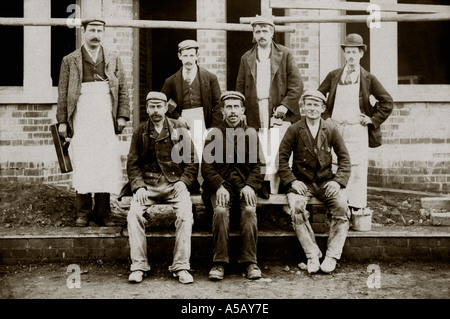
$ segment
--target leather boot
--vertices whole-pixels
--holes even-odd
[[[94,202],[93,219],[96,224],[100,226],[112,227],[116,225],[110,218],[111,209],[110,204],[110,193],[94,193]]]
[[[92,198],[90,193],[85,194],[81,194],[77,193],[76,196],[76,203],[77,213],[76,226],[83,227],[87,226],[89,222],[89,215],[91,214],[92,208]]]

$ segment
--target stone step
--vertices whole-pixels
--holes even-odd
[[[15,264],[19,262],[23,264],[42,262],[53,262],[74,263],[89,260],[99,260],[107,261],[120,260],[125,261],[129,260],[129,248],[127,230],[119,227],[66,227],[64,228],[20,229],[0,229],[0,264]],[[450,227],[446,226],[437,227],[429,226],[388,226],[378,227],[366,232],[349,231],[343,253],[342,260],[363,262],[386,261],[450,261]],[[302,249],[293,231],[259,231],[258,248],[258,261],[298,262],[306,260]],[[174,231],[161,231],[147,232],[148,256],[150,261],[159,262],[171,262],[174,239]],[[191,264],[210,263],[212,251],[212,236],[210,232],[204,231],[195,231],[192,235]],[[239,235],[238,231],[232,231],[230,237],[230,259],[235,262],[239,246]],[[327,233],[316,235],[317,244],[324,253],[328,237]]]

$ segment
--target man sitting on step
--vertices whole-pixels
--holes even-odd
[[[167,96],[160,92],[151,92],[147,94],[146,107],[150,119],[146,122],[141,124],[133,135],[127,162],[127,170],[130,188],[134,195],[133,196],[127,218],[131,259],[132,263],[129,281],[137,283],[141,282],[146,272],[150,271],[147,256],[147,239],[145,233],[146,220],[144,214],[150,206],[159,203],[165,203],[171,205],[176,214],[175,228],[176,228],[173,262],[169,269],[180,282],[186,284],[194,282],[190,271],[191,237],[193,221],[192,202],[188,188],[192,186],[197,179],[199,167],[198,161],[194,161],[195,150],[185,125],[177,120],[170,119],[165,116],[168,108]]]
[[[346,239],[349,226],[349,210],[347,204],[347,200],[342,191],[349,179],[351,167],[349,154],[342,138],[336,127],[332,122],[321,119],[321,115],[325,110],[326,97],[320,91],[308,91],[303,94],[302,101],[306,116],[288,128],[281,142],[279,150],[279,165],[278,172],[281,181],[287,189],[287,198],[294,229],[308,260],[307,265],[308,273],[315,273],[320,269],[326,273],[332,272],[336,265],[336,260],[340,259],[344,243]],[[332,219],[327,246],[326,255],[321,265],[319,261],[322,254],[316,242],[314,233],[309,222],[309,213],[306,209],[306,205],[313,195],[324,202],[332,215]],[[338,168],[335,175],[332,171],[332,148],[338,157]],[[292,170],[289,164],[289,158],[293,152],[293,161]]]

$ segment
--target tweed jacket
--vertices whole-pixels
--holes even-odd
[[[56,118],[58,123],[68,123],[72,134],[73,134],[73,116],[80,95],[83,72],[82,66],[83,62],[81,47],[63,58],[61,66],[60,75],[58,86],[58,92],[57,111]],[[122,117],[128,121],[130,117],[130,101],[127,88],[123,66],[120,57],[115,53],[107,50],[103,47],[105,63],[105,71],[108,81],[112,98],[112,111],[113,121],[116,133],[120,133],[118,131],[117,118]]]
[[[393,100],[390,94],[385,89],[375,76],[368,72],[362,67],[360,67],[360,80],[359,101],[360,111],[371,118],[372,124],[368,125],[369,137],[369,147],[377,147],[381,145],[382,141],[380,126],[388,117],[391,113],[393,109]],[[326,104],[327,108],[322,117],[326,119],[332,116],[336,94],[337,86],[342,75],[344,69],[344,68],[337,69],[329,73],[318,89],[321,92],[325,95],[329,93]],[[373,106],[372,106],[369,99],[371,95],[379,101]]]
[[[303,91],[303,82],[295,60],[290,50],[286,47],[273,42],[270,60],[271,76],[269,99],[269,118],[272,116],[274,108],[283,105],[288,109],[285,120],[294,123],[300,119],[299,104],[299,100]],[[259,108],[258,104],[256,84],[257,54],[257,44],[253,48],[242,55],[236,82],[236,91],[243,93],[247,101],[245,101],[247,124],[259,130],[260,126]]]
[[[209,128],[220,123],[223,117],[221,111],[221,99],[220,101],[221,91],[220,86],[216,75],[203,68],[199,67],[198,68],[197,76],[199,76],[201,95],[201,102],[203,109],[205,123],[205,127]],[[173,109],[169,109],[168,116],[176,119],[180,117],[183,109],[182,105],[183,99],[183,84],[182,67],[177,72],[165,80],[165,82],[161,90],[166,95],[168,99],[172,99],[176,103],[176,107]]]
[[[194,161],[195,153],[195,148],[190,138],[186,127],[179,121],[165,117],[165,119],[168,129],[168,136],[159,136],[155,146],[158,163],[161,169],[162,173],[155,173],[150,172],[146,169],[145,156],[151,140],[149,134],[150,120],[143,123],[134,131],[127,160],[127,172],[131,191],[135,192],[139,188],[149,185],[156,186],[162,174],[163,174],[169,182],[183,181],[189,189],[196,182],[199,168],[199,163]],[[170,139],[172,147],[165,147],[168,143],[162,143],[163,147],[158,147],[158,141],[164,139]],[[189,154],[186,150],[190,150]],[[173,159],[176,158],[176,163]]]
[[[223,183],[226,183],[226,173],[232,164],[236,170],[248,186],[252,187],[262,197],[266,197],[262,186],[264,178],[265,161],[259,148],[260,146],[257,131],[253,128],[248,126],[242,122],[235,128],[229,128],[224,121],[219,125],[209,130],[204,149],[201,170],[202,176],[204,180],[202,187],[204,191],[203,199],[208,197],[215,193]],[[233,155],[226,151],[233,149]],[[227,135],[227,128],[229,133]]]
[[[307,130],[306,118],[302,118],[301,120],[291,125],[287,130],[281,142],[279,150],[279,165],[278,172],[280,179],[284,186],[288,189],[292,181],[299,180],[307,184],[316,183],[319,187],[326,182],[330,180],[334,180],[345,188],[349,180],[351,169],[350,157],[344,141],[337,128],[330,120],[326,120],[320,119],[320,128],[316,139],[318,145],[313,145]],[[338,168],[335,176],[332,171],[332,148],[336,154],[338,159]],[[293,158],[292,171],[289,165],[289,158],[293,152]],[[314,150],[317,149],[317,154]]]

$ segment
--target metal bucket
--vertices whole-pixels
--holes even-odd
[[[353,214],[352,217],[352,229],[356,231],[369,231],[371,230],[372,220],[372,212],[371,210],[366,208],[362,214]]]

